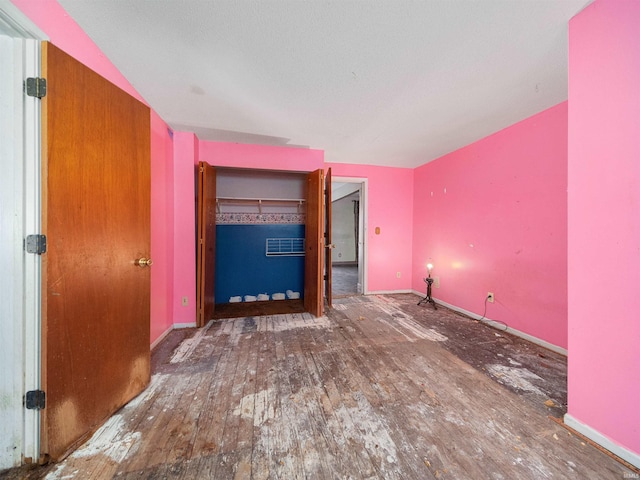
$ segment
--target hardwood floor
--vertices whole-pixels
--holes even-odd
[[[59,464],[28,471],[23,478],[76,479],[206,479],[509,479],[576,478],[621,479],[633,472],[547,418],[562,415],[566,401],[566,365],[563,357],[442,308],[415,305],[419,297],[410,295],[362,296],[337,299],[326,317],[315,318],[307,314],[288,314],[214,321],[202,329],[175,330],[152,352],[153,377],[150,387],[111,418],[83,447]]]

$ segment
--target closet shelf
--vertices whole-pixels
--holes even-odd
[[[299,213],[302,209],[305,202],[305,199],[289,199],[267,198],[256,198],[234,197],[216,197],[216,204],[217,212],[221,214],[221,205],[251,206],[254,205],[258,207],[259,213],[262,213],[262,206],[291,206],[296,205]]]

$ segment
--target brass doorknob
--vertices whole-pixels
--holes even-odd
[[[153,262],[150,258],[146,258],[142,257],[144,258],[136,259],[133,263],[137,266],[143,267],[150,266],[154,263]]]

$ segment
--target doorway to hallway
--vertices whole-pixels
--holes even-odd
[[[365,258],[366,204],[365,200],[366,190],[366,179],[335,177],[332,183],[332,243],[334,247],[332,254],[332,295],[340,297],[366,293],[365,276],[366,263]]]

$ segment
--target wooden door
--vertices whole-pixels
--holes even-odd
[[[324,189],[325,193],[324,198],[325,231],[324,233],[326,249],[325,250],[325,267],[324,276],[325,298],[328,307],[330,308],[332,304],[332,249],[336,247],[332,242],[332,202],[331,179],[331,168],[329,168],[326,174]]]
[[[46,395],[46,406],[43,415],[41,453],[57,461],[83,441],[111,415],[145,388],[150,380],[150,269],[145,260],[150,256],[150,113],[149,108],[46,41],[43,45],[43,72],[47,82],[47,94],[42,101],[43,143],[43,229],[47,236],[47,252],[43,255],[42,356],[42,382]]]
[[[215,306],[215,263],[216,247],[215,243],[216,223],[215,217],[216,211],[216,169],[204,162],[200,162],[198,169],[198,223],[197,268],[197,326],[202,328],[212,317]]]
[[[323,211],[324,185],[324,171],[320,169],[307,174],[306,185],[306,213],[305,236],[305,267],[304,290],[304,309],[319,318],[323,313],[323,290],[324,244],[324,215]]]

